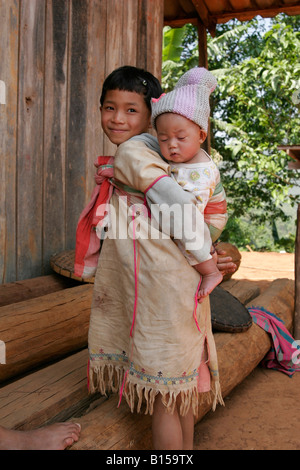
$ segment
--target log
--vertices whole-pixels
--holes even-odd
[[[113,395],[103,404],[78,420],[82,427],[81,438],[71,449],[126,450],[140,450],[151,449],[151,418],[148,416],[133,414],[129,411],[127,404],[123,403],[117,410],[118,397]],[[218,355],[222,393],[223,397],[227,396],[230,392],[234,388],[258,365],[270,348],[271,342],[268,334],[254,323],[249,330],[241,333],[216,333],[215,338]],[[291,329],[293,320],[294,304],[294,281],[286,279],[277,279],[264,292],[250,302],[250,306],[263,307],[280,317],[284,321],[287,328]],[[203,405],[197,420],[198,423],[212,407]]]
[[[56,421],[66,421],[72,416],[76,415],[87,409],[91,402],[99,398],[98,394],[94,397],[88,394],[87,383],[87,366],[88,354],[87,349],[85,349],[53,364],[46,366],[42,369],[28,375],[0,388],[0,424],[10,429],[23,430],[28,430],[37,428]],[[100,398],[104,401],[105,397]]]
[[[13,282],[0,285],[0,307],[14,303],[38,297],[78,285],[78,283],[72,279],[68,279],[64,277],[53,274],[52,275],[42,276],[36,278]]]
[[[266,285],[255,281],[229,279],[228,281],[222,282],[221,287],[225,290],[229,292],[241,302],[245,305],[253,299],[257,297],[262,291],[266,289]]]
[[[13,377],[31,370],[36,367],[83,348],[87,346],[87,338],[93,285],[85,284],[41,297],[1,307],[0,312],[0,340],[4,342],[6,351],[6,364],[0,366],[0,383]]]
[[[5,342],[6,350],[6,365],[1,365],[0,372],[0,383],[46,362],[57,359],[63,355],[77,350],[86,346],[92,284],[86,284],[67,289],[68,282],[77,282],[71,279],[53,275],[7,284],[0,287],[4,293],[3,303],[7,301],[9,305],[0,307],[0,340]],[[258,284],[247,281],[230,280],[223,283],[222,287],[229,291],[243,303],[258,295],[259,291]],[[11,304],[13,295],[15,299],[15,304]],[[38,294],[44,296],[37,298]],[[73,325],[73,314],[75,319]]]

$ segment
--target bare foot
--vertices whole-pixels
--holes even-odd
[[[210,294],[215,287],[223,280],[223,275],[217,270],[212,273],[204,275],[202,275],[202,281],[200,287],[200,289],[198,295],[198,303],[202,303],[205,297]]]
[[[0,426],[0,450],[63,450],[77,442],[79,438],[81,428],[79,424],[70,422],[64,423],[57,423],[34,430],[26,431],[9,430]]]

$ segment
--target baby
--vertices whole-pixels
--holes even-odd
[[[171,93],[161,95],[159,99],[152,99],[152,125],[156,129],[161,152],[164,158],[170,163],[171,175],[186,191],[190,191],[195,196],[199,210],[204,214],[204,219],[209,228],[213,243],[218,239],[227,222],[227,214],[225,193],[220,180],[220,175],[217,167],[210,157],[201,147],[207,136],[208,121],[210,112],[209,97],[217,84],[215,77],[205,68],[196,67],[185,73],[180,79]],[[185,248],[179,240],[174,240],[191,264],[195,267],[202,277],[198,298],[200,303],[222,280],[222,275],[218,269],[211,255],[215,252],[213,245],[211,252],[207,253],[206,260],[199,264]]]

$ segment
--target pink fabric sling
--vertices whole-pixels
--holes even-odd
[[[89,203],[82,212],[79,219],[76,232],[75,260],[74,267],[74,272],[76,276],[85,278],[93,276],[97,267],[100,249],[100,240],[97,234],[96,229],[97,225],[103,220],[106,212],[105,208],[109,202],[113,191],[113,186],[111,180],[113,177],[113,157],[99,156],[94,163],[97,169],[95,177],[96,185],[94,189]]]

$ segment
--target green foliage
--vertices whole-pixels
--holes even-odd
[[[226,227],[222,235],[222,241],[231,243],[238,247],[240,250],[244,250],[249,247],[251,249],[255,251],[285,251],[290,253],[294,252],[295,244],[295,235],[296,231],[294,223],[290,221],[286,236],[279,236],[276,224],[274,224],[270,221],[268,221],[264,224],[260,224],[252,220],[249,215],[242,217],[230,217]]]
[[[163,45],[163,53],[162,58],[163,62],[170,61],[179,62],[181,54],[184,48],[182,44],[183,39],[185,32],[184,28],[179,29],[175,28],[166,27],[164,28]]]
[[[292,205],[300,201],[295,189],[299,184],[297,171],[288,170],[288,163],[290,159],[285,152],[277,150],[279,145],[300,145],[300,114],[292,99],[293,93],[300,88],[300,16],[292,17],[279,15],[268,22],[256,18],[249,22],[241,23],[235,20],[224,25],[218,25],[215,39],[208,36],[208,52],[209,68],[218,79],[218,86],[212,97],[211,104],[212,146],[222,157],[220,168],[229,203],[229,211],[232,221],[230,227],[246,240],[245,232],[240,232],[246,219],[256,231],[255,239],[259,239],[258,228],[264,224],[272,224],[274,220],[286,222],[289,218],[285,209],[285,203]],[[177,43],[169,60],[163,63],[163,85],[166,91],[171,90],[179,78],[185,71],[198,64],[197,32],[193,26],[188,25],[176,31],[181,41],[181,46]],[[281,246],[290,246],[292,242],[281,240]],[[279,244],[278,240],[271,244],[273,248]],[[170,48],[170,42],[165,46]]]
[[[181,28],[172,29],[169,27],[165,27],[164,30],[163,54],[162,55],[163,59],[162,70],[162,85],[165,91],[167,92],[172,90],[177,82],[179,77],[186,71],[193,67],[198,65],[197,33],[195,29],[192,25],[187,24]]]

